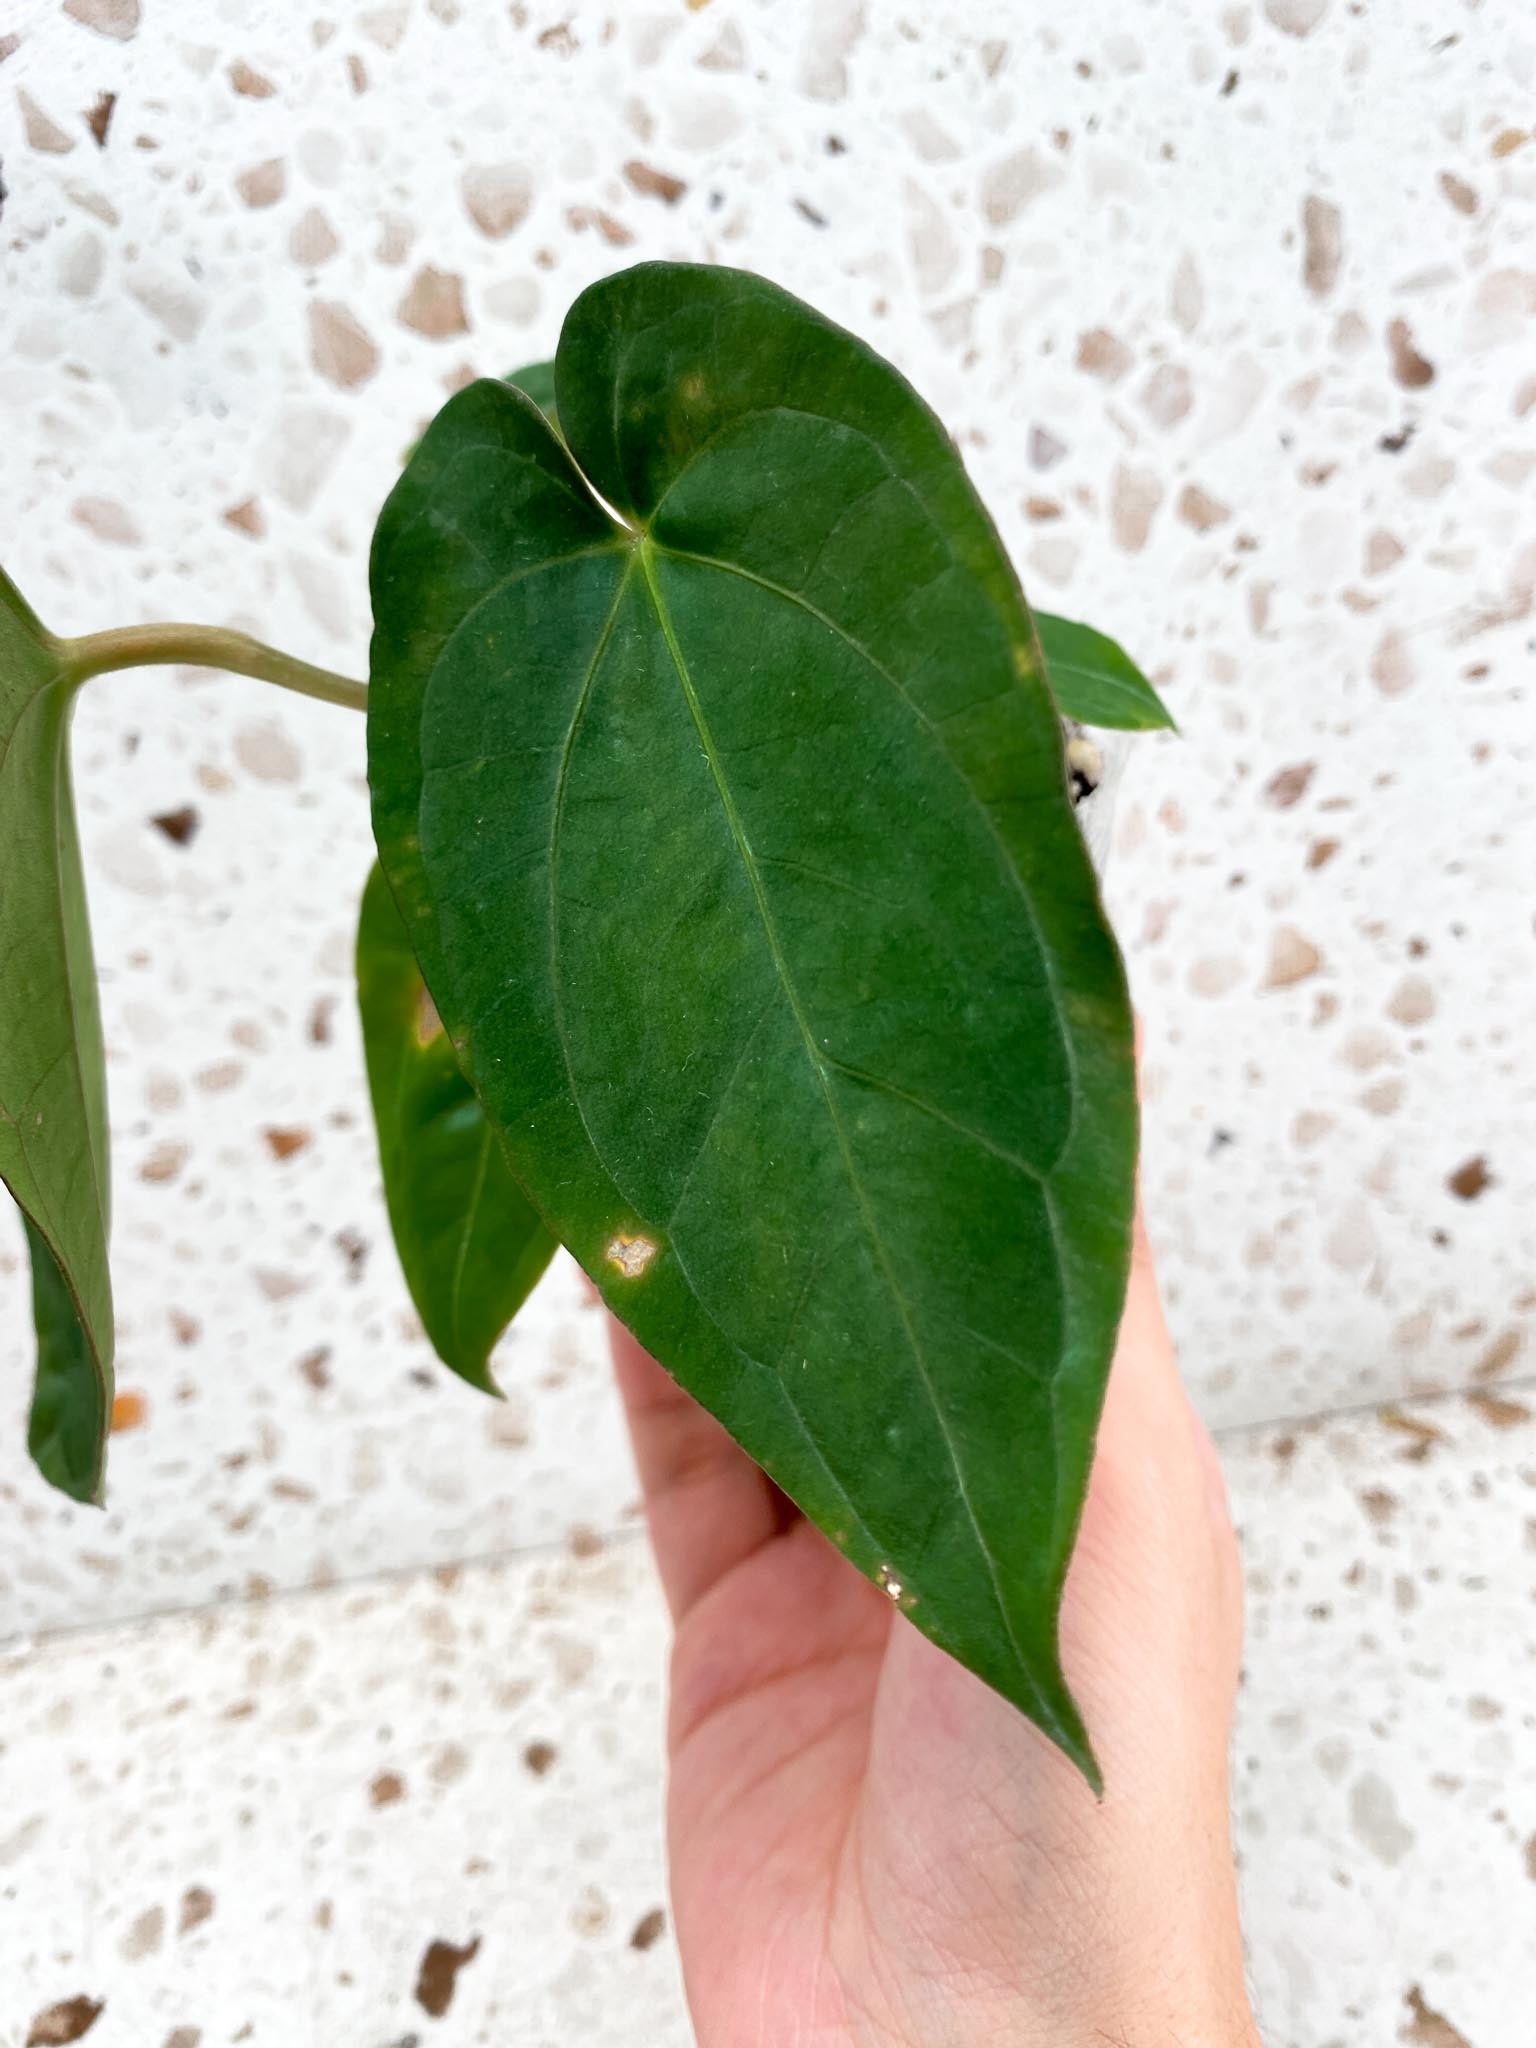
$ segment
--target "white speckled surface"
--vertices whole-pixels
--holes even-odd
[[[1507,2048],[1536,1991],[1520,1831],[1532,1835],[1530,1423],[1520,1389],[1536,1375],[1536,939],[1528,880],[1536,863],[1536,38],[1524,0],[1089,0],[1069,12],[948,0],[668,0],[603,7],[426,0],[317,9],[283,0],[26,0],[1,27],[0,554],[60,631],[173,615],[242,625],[325,664],[362,672],[370,520],[417,425],[461,378],[545,355],[578,288],[635,256],[706,257],[758,267],[869,335],[904,366],[952,425],[1037,601],[1119,632],[1165,687],[1185,735],[1140,746],[1121,795],[1112,894],[1148,1032],[1147,1197],[1191,1386],[1231,1446],[1257,1587],[1240,1790],[1256,1976],[1274,2044]],[[151,1628],[174,1682],[112,1635],[63,1639],[9,1673],[0,1771],[30,1794],[39,1759],[10,1704],[47,1683],[83,1717],[147,1715],[143,1769],[168,1802],[156,1836],[131,1778],[93,1794],[130,1868],[122,1912],[171,1911],[204,1856],[241,1853],[226,1743],[246,1740],[264,1849],[214,1921],[128,1965],[59,1828],[23,1839],[0,1800],[0,1876],[59,1904],[4,1916],[0,2044],[101,1958],[99,2043],[314,2036],[389,2048],[410,2037],[416,1943],[468,1939],[467,1808],[412,1798],[301,1844],[295,1782],[359,1783],[387,1764],[342,1694],[396,1684],[413,1759],[454,1738],[455,1703],[392,1667],[389,1632],[329,1582],[497,1557],[440,1597],[465,1631],[506,1614],[503,1678],[538,1660],[515,1618],[542,1573],[601,1669],[568,1700],[576,1769],[561,1806],[507,1752],[490,1819],[497,1927],[432,2039],[508,2034],[483,2001],[516,1997],[553,2038],[633,2039],[633,1968],[653,1970],[657,2043],[683,2039],[661,1952],[629,1956],[625,1916],[655,1903],[654,1719],[620,1710],[611,1687],[653,1682],[660,1624],[632,1540],[580,1569],[549,1564],[575,1532],[631,1530],[634,1487],[592,1315],[559,1268],[500,1360],[510,1401],[494,1409],[434,1370],[394,1267],[378,1192],[348,985],[353,903],[369,858],[360,720],[231,679],[157,672],[103,680],[81,706],[76,758],[111,1061],[121,1376],[144,1418],[114,1441],[107,1513],[60,1504],[20,1458],[29,1347],[18,1231],[0,1246],[0,1636],[77,1629],[276,1591],[296,1597]],[[172,1693],[214,1700],[235,1654],[286,1656],[314,1613],[336,1626],[337,1675],[285,1681],[294,1749],[228,1729],[192,1745],[154,1721]],[[356,1906],[309,1991],[277,1981],[308,1949],[265,1931],[350,1872]],[[1470,1387],[1483,1396],[1297,1430],[1289,1462],[1255,1426]],[[417,1895],[375,1841],[400,1821],[438,1889]],[[463,1723],[495,1728],[492,1636]],[[1421,1465],[1402,1415],[1455,1419]],[[198,830],[179,846],[150,821],[188,804]],[[583,1816],[611,1839],[582,1863]]]

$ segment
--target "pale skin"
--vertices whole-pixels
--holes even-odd
[[[614,1324],[614,1357],[637,1454],[657,1562],[675,1623],[669,1725],[668,1839],[675,1929],[699,2048],[1189,2048],[1261,2048],[1244,1987],[1228,1810],[1227,1756],[1241,1647],[1241,1573],[1217,1456],[1183,1389],[1142,1233],[1063,1613],[1063,1657],[1107,1783],[1103,1801],[1017,1712],[932,1645],[787,1504],[709,1416]]]

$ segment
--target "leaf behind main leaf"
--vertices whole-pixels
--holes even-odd
[[[1092,627],[1037,612],[1035,618],[1050,687],[1063,715],[1100,728],[1140,731],[1176,729],[1174,719],[1149,681],[1116,642]]]
[[[943,429],[894,371],[858,341],[764,281],[728,271],[648,264],[590,289],[568,315],[555,367],[564,446],[521,390],[480,383],[445,407],[383,510],[375,540],[370,759],[376,836],[434,998],[534,1201],[633,1331],[915,1623],[1017,1703],[1092,1775],[1092,1754],[1057,1658],[1056,1619],[1127,1273],[1136,1123],[1126,985],[1067,797],[1059,728],[1014,576]]]
[[[486,1392],[497,1392],[487,1364],[494,1345],[544,1270],[556,1247],[514,1177],[434,1008],[383,872],[375,864],[363,893],[356,952],[359,1005],[387,1207],[404,1275],[424,1328],[440,1359],[461,1376]]]
[[[109,1197],[105,1073],[90,936],[69,776],[68,731],[74,688],[60,651],[5,574],[0,571],[0,1174],[24,1214],[33,1271],[39,1361],[28,1443],[41,1472],[52,1484],[82,1502],[98,1498],[111,1408],[113,1321],[107,1250]]]

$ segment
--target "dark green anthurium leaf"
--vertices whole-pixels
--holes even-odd
[[[448,402],[386,503],[375,535],[369,745],[376,838],[429,986],[522,1183],[620,1318],[916,1625],[1017,1704],[1094,1778],[1092,1751],[1058,1663],[1057,1617],[1128,1272],[1136,1125],[1130,1015],[1121,963],[1068,802],[1060,729],[1017,582],[945,430],[892,368],[852,336],[763,280],[721,269],[647,264],[591,287],[567,316],[554,370],[563,443],[520,389],[482,381]]]
[[[425,985],[384,874],[376,865],[364,890],[358,933],[356,967],[363,1037],[388,1211],[405,1278],[429,1339],[443,1362],[477,1387],[496,1393],[488,1366],[491,1350],[554,1254],[555,1244],[515,1180],[471,1085],[466,1081]]]
[[[558,432],[559,427],[554,378],[555,367],[553,362],[542,362],[528,365],[513,373],[507,381],[521,389],[545,415]]]
[[[1051,689],[1062,714],[1089,726],[1127,730],[1176,729],[1173,718],[1149,681],[1115,642],[1092,627],[1036,612],[1035,619]]]
[[[100,1492],[112,1394],[113,1313],[107,1254],[109,1196],[105,1072],[92,952],[69,777],[68,730],[75,685],[64,653],[0,571],[0,1175],[24,1214],[31,1260],[38,1359],[28,1447],[45,1478],[78,1501],[92,1501]]]

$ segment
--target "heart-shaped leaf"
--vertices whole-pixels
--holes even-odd
[[[1176,729],[1174,720],[1149,681],[1116,642],[1091,627],[1038,612],[1035,617],[1050,686],[1062,715],[1101,728],[1132,730]]]
[[[946,433],[902,379],[866,346],[763,280],[723,270],[647,264],[590,288],[567,317],[555,366],[563,444],[525,394],[505,383],[473,384],[444,407],[385,506],[374,541],[370,775],[380,852],[436,1003],[525,1187],[623,1321],[915,1623],[1021,1707],[1091,1774],[1093,1756],[1058,1663],[1056,1621],[1128,1269],[1136,1122],[1127,989],[1068,798],[1060,730],[1015,577]]]
[[[545,1268],[556,1247],[513,1176],[474,1091],[466,1081],[427,990],[384,874],[376,865],[363,892],[356,959],[360,1013],[387,1207],[405,1279],[428,1337],[442,1361],[478,1388],[497,1392],[487,1364],[494,1345]]]
[[[107,1254],[109,1199],[105,1070],[87,911],[74,818],[68,759],[68,728],[75,688],[65,650],[47,633],[8,578],[0,571],[0,1174],[24,1214],[32,1266],[38,1361],[28,1445],[42,1474],[78,1501],[99,1497],[112,1394],[113,1313]]]
[[[513,373],[507,381],[521,389],[544,414],[558,433],[559,427],[554,378],[555,365],[551,361],[530,364]]]

